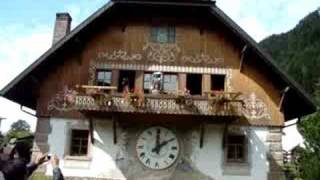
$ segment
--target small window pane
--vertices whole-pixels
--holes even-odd
[[[152,42],[161,43],[174,43],[175,41],[175,27],[173,26],[155,26],[151,28],[151,40]]]
[[[245,156],[244,151],[245,153],[245,136],[243,135],[230,135],[228,136],[227,147],[227,160],[232,162],[233,161],[240,162],[238,161],[243,161]]]
[[[144,92],[147,93],[149,92],[151,85],[151,77],[152,77],[151,73],[145,73],[144,76],[144,87],[143,85],[144,89]]]
[[[111,71],[104,71],[100,70],[98,71],[97,72],[97,77],[96,82],[98,86],[110,86],[111,84],[111,75],[112,75]]]
[[[169,92],[170,92],[174,93],[177,89],[177,75],[173,74],[165,74],[164,77],[164,91]]]
[[[71,139],[71,150],[70,155],[78,156],[82,156],[87,155],[88,145],[88,141],[89,131],[87,130],[72,130]]]

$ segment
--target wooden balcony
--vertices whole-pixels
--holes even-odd
[[[154,96],[156,95],[145,96],[145,99],[142,105],[140,106],[132,104],[130,101],[123,97],[114,95],[111,99],[107,98],[109,100],[97,100],[90,96],[77,96],[74,106],[76,110],[83,111],[96,111],[115,112],[138,113],[165,114],[172,114],[195,115],[203,115],[236,116],[241,116],[241,104],[237,103],[225,103],[220,105],[214,106],[210,105],[210,101],[206,98],[192,98],[192,97],[185,99],[190,102],[183,104],[177,103],[177,98],[172,96],[166,96],[162,95]]]

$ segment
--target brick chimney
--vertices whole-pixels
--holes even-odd
[[[54,30],[53,40],[52,44],[54,45],[56,43],[66,35],[70,32],[71,25],[72,19],[69,13],[57,13],[56,16],[56,18]]]

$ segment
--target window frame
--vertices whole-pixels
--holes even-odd
[[[71,129],[70,141],[69,148],[69,156],[74,157],[89,157],[90,151],[90,142],[91,144],[90,137],[90,131],[87,129]],[[73,151],[73,142],[74,138],[73,135],[74,131],[87,131],[88,134],[87,139],[87,148],[86,148],[87,150],[85,154],[74,154]]]
[[[98,69],[96,70],[95,85],[100,86],[112,86],[112,70],[106,69]],[[110,73],[110,85],[99,85],[99,73],[101,72],[106,73]],[[101,82],[104,83],[106,82]]]
[[[172,44],[176,42],[176,27],[172,25],[152,25],[150,29],[150,38],[151,42],[156,43],[165,43]],[[163,41],[159,40],[159,33],[162,31],[166,33],[166,41]]]
[[[143,74],[143,90],[145,94],[150,94],[151,93],[150,89],[152,81],[151,79],[152,75],[153,72],[147,71],[146,70]],[[149,87],[145,87],[146,82],[145,81],[146,77],[144,76],[148,74],[149,76],[150,74],[150,82],[149,80],[150,86]]]
[[[230,164],[241,164],[248,163],[248,138],[243,134],[227,134],[224,150],[225,163]],[[238,158],[232,159],[234,158],[229,158],[229,149],[230,144],[233,145],[238,145],[240,144],[229,143],[229,138],[231,138],[232,137],[241,137],[243,138],[242,151],[242,158]],[[236,151],[235,153],[237,153]]]
[[[226,75],[224,74],[211,74],[210,79],[210,90],[213,91],[225,91],[226,87]],[[224,77],[223,88],[221,89],[215,89],[213,88],[214,84],[214,80],[213,77],[215,76],[223,76]]]
[[[178,74],[173,72],[172,73],[170,72],[166,72],[168,73],[163,73],[163,91],[167,93],[175,93],[177,92],[179,87],[178,88],[179,84],[179,79]],[[165,88],[165,76],[174,76],[172,75],[176,76],[176,81],[175,85],[176,87],[174,91],[167,91]]]

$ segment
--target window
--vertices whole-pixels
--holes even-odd
[[[245,162],[246,158],[246,140],[244,135],[228,135],[227,140],[226,151],[227,155],[226,153],[227,162]]]
[[[152,42],[161,43],[174,43],[175,41],[175,27],[171,26],[153,26],[151,29],[151,40]]]
[[[119,75],[118,92],[122,92],[126,89],[124,88],[129,88],[126,90],[130,91],[134,89],[135,83],[135,71],[123,70],[121,70]]]
[[[187,88],[190,92],[191,95],[201,95],[202,93],[202,75],[200,74],[187,74]]]
[[[225,83],[225,75],[211,75],[211,90],[216,91],[224,91]]]
[[[71,146],[70,155],[75,156],[86,156],[88,152],[88,147],[89,131],[87,130],[72,130],[71,139]]]
[[[152,81],[152,73],[148,72],[147,72],[145,73],[144,74],[144,82],[143,86],[144,90],[144,93],[150,93],[150,89],[152,84],[151,85]]]
[[[164,74],[164,84],[163,88],[164,86],[164,91],[167,92],[175,93],[177,90],[177,75],[175,74]]]
[[[96,85],[101,86],[110,86],[111,84],[111,73],[112,75],[111,71],[105,70],[97,70],[96,77]]]

